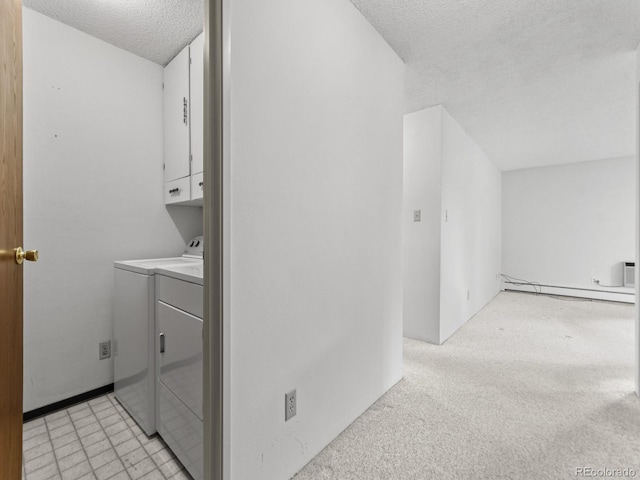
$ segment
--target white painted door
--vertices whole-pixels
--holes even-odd
[[[203,88],[204,78],[203,60],[204,58],[204,32],[193,41],[190,47],[191,65],[190,73],[191,121],[191,152],[192,158],[191,175],[195,175],[203,171],[203,120],[204,92]],[[201,187],[194,191],[192,187],[192,195],[197,192],[201,192]]]
[[[190,175],[190,145],[189,94],[189,47],[185,47],[164,69],[164,146],[165,182],[169,182]]]

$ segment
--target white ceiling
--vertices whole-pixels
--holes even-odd
[[[635,49],[640,41],[640,0],[351,0],[407,64],[405,85],[406,113],[441,103],[502,170],[634,155],[635,149],[634,117],[635,113]],[[23,0],[24,5],[163,66],[202,30],[203,0]]]
[[[23,5],[27,7],[123,49],[164,66],[183,48],[195,38],[203,29],[203,0],[23,0]]]
[[[376,28],[407,64],[405,86],[406,112],[411,112],[441,103],[502,170],[634,155],[635,149],[635,57],[633,53],[640,41],[640,0],[351,0]]]

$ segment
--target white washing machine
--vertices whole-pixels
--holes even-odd
[[[181,257],[114,262],[115,289],[114,294],[114,392],[117,399],[148,436],[156,433],[156,384],[155,373],[156,369],[155,342],[155,274],[157,268],[185,264],[203,264],[203,238],[199,236],[190,241]]]

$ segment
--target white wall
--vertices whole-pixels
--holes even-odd
[[[201,209],[180,207],[165,209],[163,202],[162,141],[162,70],[160,66],[114,47],[30,10],[24,8],[24,247],[40,249],[39,263],[25,265],[24,348],[24,410],[28,411],[113,382],[112,360],[98,361],[98,343],[112,337],[113,260],[162,257],[180,254],[187,238],[202,232]]]
[[[503,272],[508,275],[552,286],[582,288],[582,295],[589,296],[588,290],[612,290],[591,284],[592,277],[598,278],[603,285],[622,285],[621,261],[635,261],[635,157],[627,157],[565,165],[504,172],[503,177]]]
[[[404,115],[403,193],[403,336],[440,344],[440,285],[441,197],[442,143],[442,107],[438,106]],[[421,210],[421,221],[415,223],[413,219],[414,210]]]
[[[449,114],[446,110],[442,109],[443,134],[442,159],[442,212],[440,298],[440,343],[444,342],[469,319],[485,306],[500,290],[499,274],[501,261],[501,173],[495,165]]]
[[[233,6],[231,33],[231,396],[231,477],[235,479],[286,479],[292,476],[402,376],[402,272],[401,268],[403,63],[348,0],[235,0]],[[299,413],[291,421],[284,422],[284,394],[296,387]]]
[[[500,254],[501,248],[501,174],[494,164],[462,129],[443,107],[437,106],[404,116],[404,196],[403,219],[404,335],[437,344],[442,344],[462,325],[489,302],[499,291]],[[413,210],[422,209],[421,222],[413,222]]]

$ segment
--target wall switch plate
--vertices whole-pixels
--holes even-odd
[[[421,210],[414,210],[413,217],[413,221],[416,222],[420,222],[421,220]]]
[[[297,414],[297,395],[295,389],[285,394],[285,421],[287,421]]]
[[[101,360],[106,359],[111,357],[111,342],[109,341],[105,341],[107,342],[103,342],[99,343],[99,359]]]

